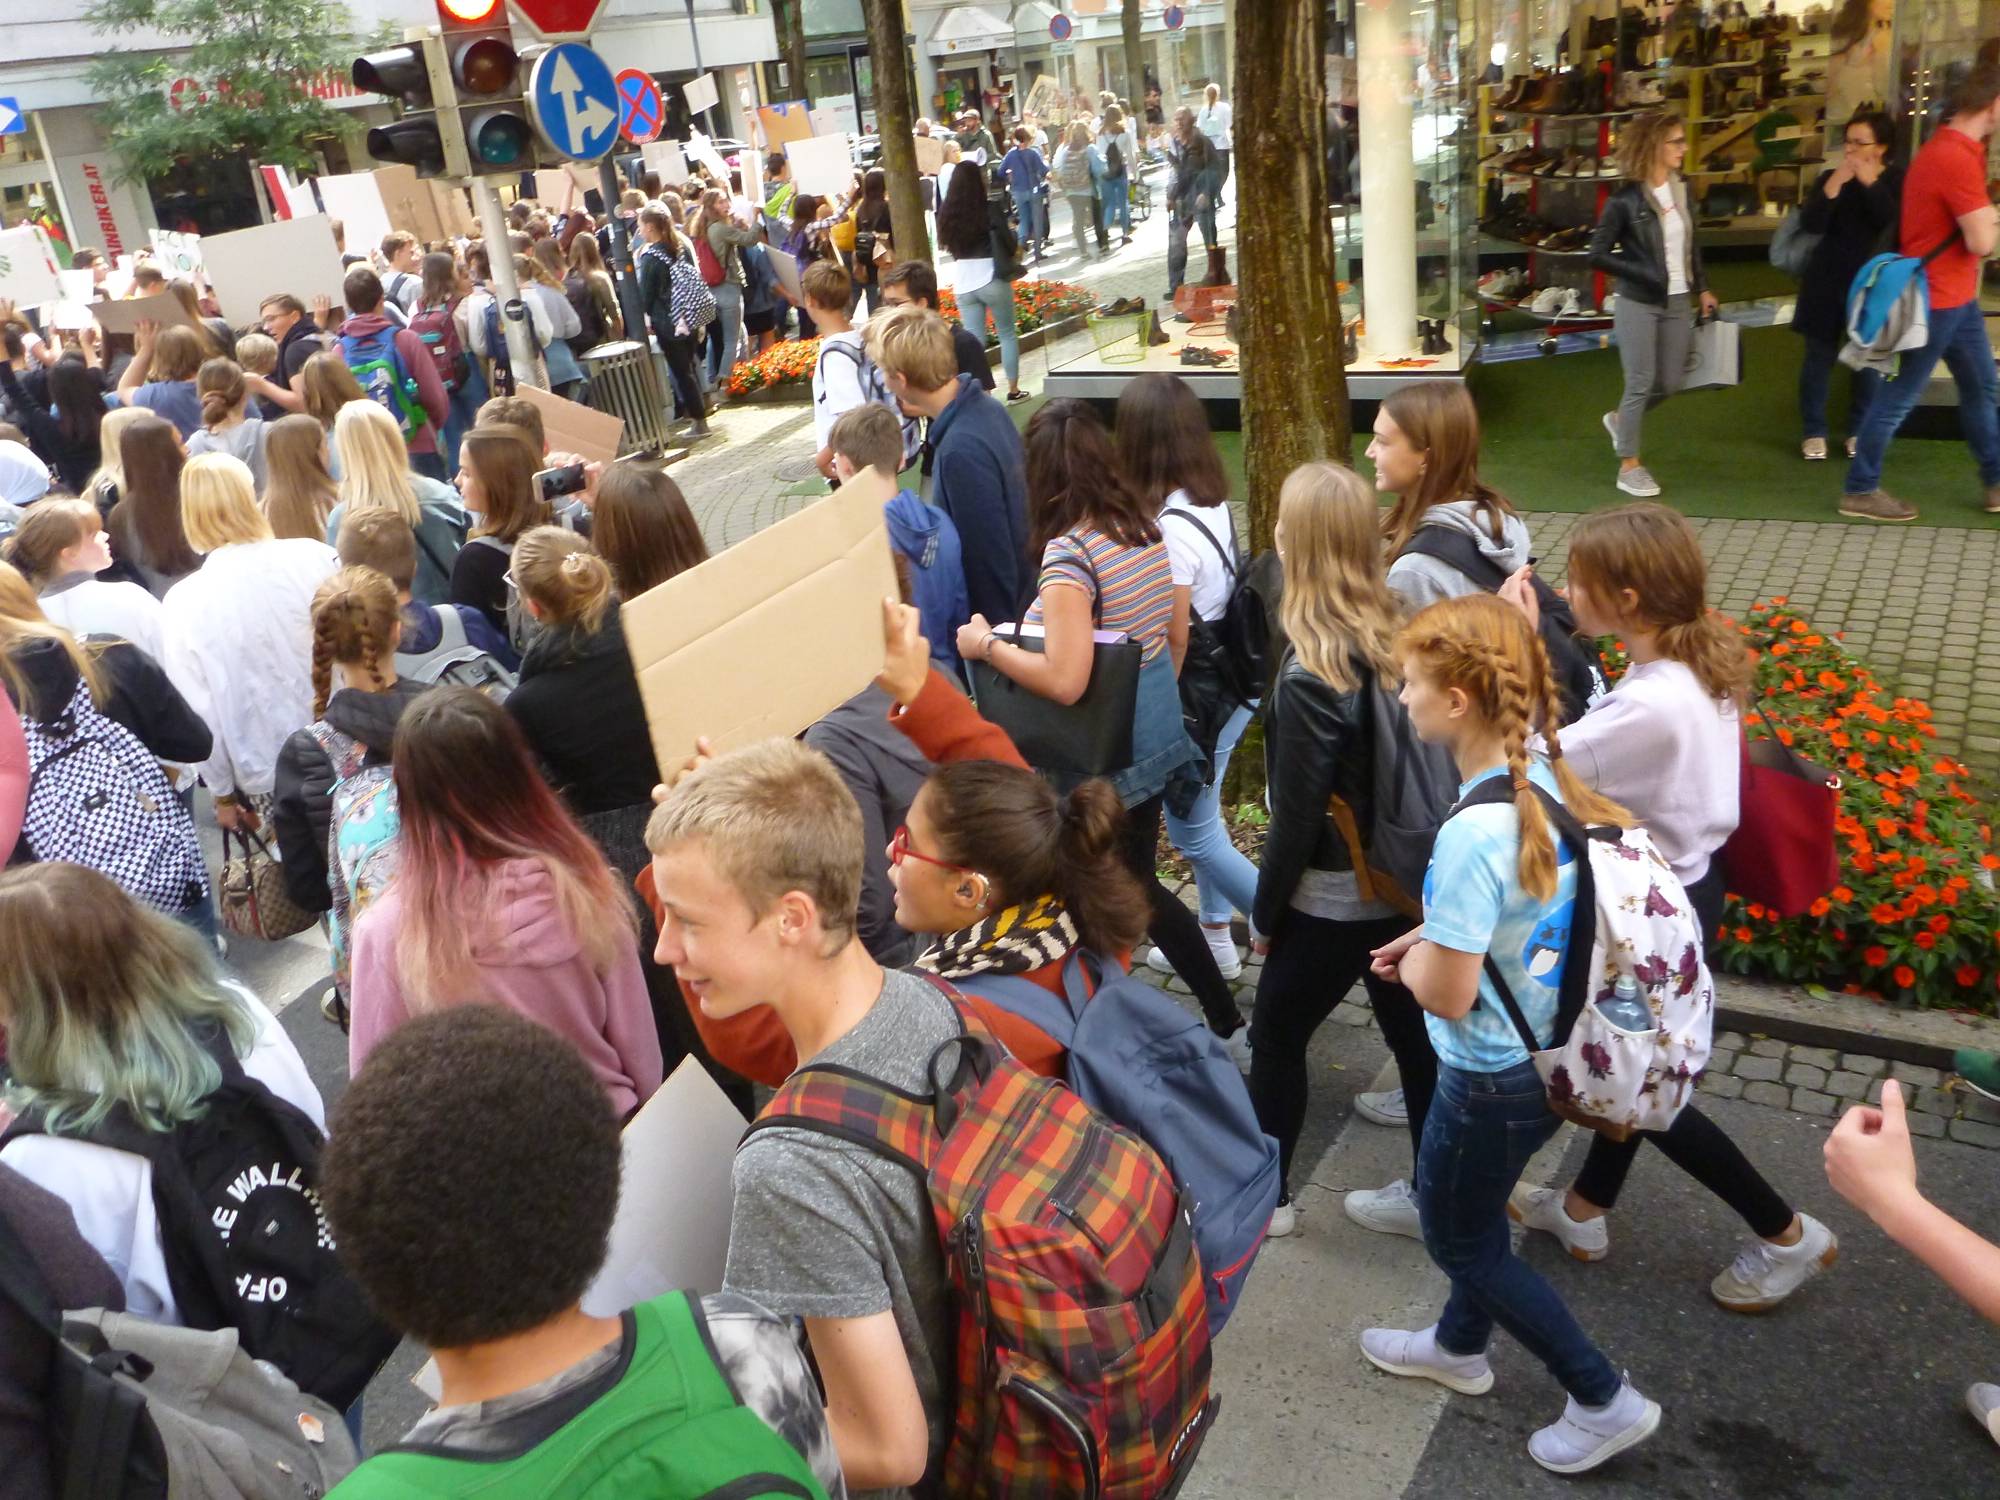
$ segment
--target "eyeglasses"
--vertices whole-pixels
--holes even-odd
[[[893,865],[900,865],[907,857],[940,868],[967,875],[975,875],[979,873],[971,868],[923,854],[912,847],[907,825],[901,825],[896,829],[888,847],[889,862]]]

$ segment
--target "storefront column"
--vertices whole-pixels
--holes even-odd
[[[1370,0],[1356,6],[1362,241],[1362,285],[1366,333],[1362,348],[1377,359],[1407,355],[1416,343],[1415,165],[1412,156],[1412,72],[1406,44],[1410,33],[1410,0]]]

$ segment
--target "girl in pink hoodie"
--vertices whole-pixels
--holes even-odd
[[[508,1006],[570,1041],[592,1068],[621,1119],[633,1112],[662,1082],[662,1054],[638,959],[635,911],[599,853],[537,773],[520,730],[504,709],[475,689],[444,687],[426,694],[405,712],[396,737],[394,774],[401,822],[399,865],[392,885],[359,919],[354,930],[350,1075],[358,1075],[371,1048],[411,1015],[455,1004],[492,1003]]]

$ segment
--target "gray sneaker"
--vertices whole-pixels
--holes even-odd
[[[1661,487],[1646,468],[1642,465],[1627,469],[1621,469],[1615,486],[1622,492],[1641,498],[1657,497],[1661,492]]]
[[[1917,518],[1918,513],[1915,507],[1880,489],[1860,494],[1843,494],[1838,509],[1840,514],[1847,517],[1888,522],[1908,522]]]

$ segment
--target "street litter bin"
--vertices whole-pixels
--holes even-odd
[[[619,456],[640,451],[660,451],[666,446],[671,416],[657,362],[648,344],[628,340],[602,344],[579,357],[588,378],[588,402],[596,409],[622,418],[625,423]]]

